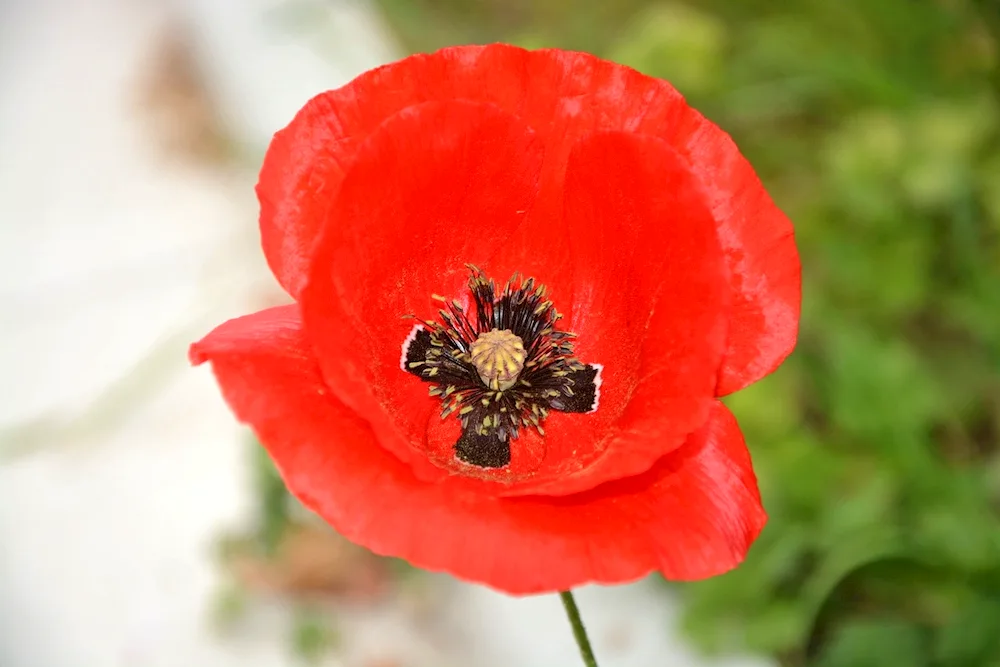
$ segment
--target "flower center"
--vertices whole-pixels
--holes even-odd
[[[526,355],[522,340],[509,329],[501,330],[494,329],[480,334],[470,347],[470,358],[477,371],[480,378],[489,388],[498,391],[510,389],[515,383],[524,366]]]
[[[551,410],[575,413],[595,412],[599,403],[602,366],[595,364],[584,365],[574,357],[574,334],[557,328],[561,316],[546,297],[546,288],[530,278],[520,281],[515,274],[501,290],[477,268],[470,266],[469,287],[474,307],[467,313],[460,302],[434,296],[446,306],[439,310],[440,321],[420,320],[403,343],[401,368],[430,384],[429,394],[442,400],[441,418],[457,413],[463,431],[454,448],[458,460],[487,469],[507,466],[511,459],[510,443],[526,428],[533,428],[544,436],[543,422]]]

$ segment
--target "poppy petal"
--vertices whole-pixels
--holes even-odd
[[[287,127],[275,133],[265,155],[256,188],[260,209],[259,222],[262,247],[267,263],[279,283],[292,297],[297,299],[306,281],[313,246],[356,148],[357,140],[352,137],[351,129],[340,122],[339,106],[330,94],[322,94],[309,101],[296,115]]]
[[[256,347],[264,349],[286,345],[292,348],[298,345],[301,337],[298,331],[302,328],[300,309],[296,303],[269,308],[253,314],[231,319],[218,326],[201,340],[191,345],[189,349],[189,362],[196,366],[211,360],[213,355],[225,354],[232,363],[238,361],[240,355],[253,353]],[[247,371],[253,370],[248,366]]]
[[[595,130],[620,130],[655,135],[665,140],[685,157],[711,200],[734,291],[728,351],[719,376],[718,395],[730,393],[773,371],[795,346],[800,305],[799,262],[791,223],[777,207],[728,135],[692,108],[670,84],[588,54],[556,50],[527,51],[509,45],[451,47],[432,54],[413,56],[365,73],[340,89],[325,92],[311,100],[285,129],[277,133],[266,156],[257,190],[261,205],[260,225],[265,256],[280,283],[297,299],[306,278],[308,260],[322,223],[360,144],[385,119],[408,106],[431,100],[462,99],[493,103],[521,117],[544,137],[547,147],[543,193],[557,193],[571,145],[583,133]],[[509,241],[514,247],[542,238],[556,241],[563,230],[545,226]],[[556,274],[568,261],[557,244],[545,263]],[[538,219],[550,217],[557,197],[546,195],[537,210]],[[520,269],[535,273],[534,264]]]
[[[293,494],[348,538],[381,554],[404,558],[416,566],[484,584],[515,595],[564,590],[590,582],[611,584],[634,580],[656,570],[674,580],[695,580],[719,574],[739,565],[766,521],[748,454],[735,419],[721,403],[714,403],[707,422],[681,447],[640,476],[607,484],[589,492],[560,498],[533,497],[506,499],[465,492],[460,484],[421,482],[411,469],[378,445],[369,426],[327,390],[294,306],[286,306],[225,323],[191,349],[194,362],[210,361],[225,397],[239,419],[251,426],[271,455]]]
[[[587,54],[552,49],[531,51],[503,44],[449,47],[431,54],[417,54],[364,73],[340,88],[324,92],[312,98],[285,128],[276,133],[266,153],[256,191],[261,206],[260,225],[263,249],[269,265],[281,285],[296,299],[307,279],[309,259],[328,212],[361,144],[383,121],[410,106],[430,101],[465,100],[494,104],[519,117],[547,138],[546,177],[552,207],[560,205],[559,185],[570,147],[579,136],[593,129],[628,129],[649,108],[684,106],[683,99],[671,86]],[[559,230],[545,227],[531,231],[531,236],[558,239]],[[600,119],[617,118],[620,111],[635,118],[610,124]],[[635,82],[649,82],[648,90],[635,89]],[[533,240],[514,238],[513,245]],[[535,265],[520,268],[534,274]],[[541,212],[550,216],[553,208]]]
[[[415,55],[364,73],[342,87],[314,96],[285,128],[276,133],[266,153],[256,190],[261,207],[260,226],[264,254],[275,277],[291,296],[297,299],[307,280],[309,260],[323,224],[360,146],[386,119],[411,106],[424,102],[463,99],[497,104],[517,114],[524,100],[535,100],[535,105],[556,99],[536,68],[531,77],[524,65],[529,53],[521,49],[474,46],[443,50],[431,55]],[[527,95],[530,81],[536,81],[535,95]]]
[[[714,400],[718,369],[724,349],[729,288],[713,220],[701,190],[682,159],[666,142],[651,136],[599,131],[578,141],[567,164],[562,215],[572,256],[573,303],[565,327],[577,335],[575,352],[581,362],[601,365],[600,401],[593,414],[551,414],[545,423],[545,459],[531,480],[511,486],[509,494],[540,493],[558,495],[580,492],[603,482],[644,472],[665,454],[682,444],[704,421]]]
[[[322,236],[315,246],[311,272],[301,298],[305,322],[327,381],[338,397],[372,423],[381,442],[403,460],[422,467],[426,475],[447,474],[443,468],[431,469],[426,452],[428,421],[437,418],[441,402],[428,396],[428,386],[401,370],[401,355],[415,324],[407,315],[429,316],[440,306],[431,299],[436,293],[451,298],[466,293],[467,263],[483,263],[515,231],[534,202],[543,149],[532,131],[522,121],[492,105],[450,101],[412,105],[388,119],[363,142],[331,208]],[[450,447],[437,463],[447,466],[455,461]]]
[[[692,170],[706,192],[716,221],[733,291],[726,355],[720,373],[717,396],[727,395],[755,382],[775,370],[793,349],[797,338],[801,296],[801,268],[792,223],[770,197],[750,164],[741,154],[728,134],[689,107],[685,123],[673,126],[667,140],[680,146],[680,151],[690,162]]]

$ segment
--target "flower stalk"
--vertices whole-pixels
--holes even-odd
[[[597,662],[584,625],[573,595],[571,591],[564,591],[559,594],[564,606],[568,618],[571,625],[574,637],[578,646],[584,663],[586,667],[598,667]]]

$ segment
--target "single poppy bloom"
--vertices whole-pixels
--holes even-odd
[[[263,247],[270,269],[295,302],[225,322],[190,349],[193,363],[211,362],[225,398],[239,419],[254,428],[293,493],[343,535],[375,551],[517,595],[564,590],[587,582],[622,583],[656,571],[678,581],[724,573],[741,562],[766,520],[747,450],[736,420],[718,399],[772,372],[795,346],[801,283],[792,227],[727,135],[691,108],[670,84],[583,53],[494,45],[450,48],[383,66],[311,100],[271,142],[257,186]]]

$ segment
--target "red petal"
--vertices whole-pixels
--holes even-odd
[[[203,339],[191,345],[189,351],[189,360],[192,365],[200,365],[223,354],[230,363],[240,362],[241,355],[249,355],[252,362],[260,350],[295,350],[301,345],[301,311],[297,304],[289,304],[270,308],[253,314],[231,319],[218,326]],[[244,369],[248,374],[261,370],[249,364]],[[252,379],[245,379],[247,384],[256,384]]]
[[[257,187],[261,207],[260,224],[264,254],[277,279],[295,299],[305,284],[313,246],[360,144],[389,117],[410,106],[428,101],[467,100],[492,103],[527,120],[531,126],[555,138],[549,177],[557,186],[570,146],[578,134],[590,128],[572,121],[580,112],[582,97],[596,89],[599,101],[612,105],[619,101],[614,81],[624,69],[582,54],[554,50],[530,52],[515,47],[499,45],[450,47],[430,55],[416,55],[364,73],[340,89],[325,92],[310,100],[286,128],[276,133],[265,157]],[[681,99],[671,88],[670,98]]]
[[[508,493],[568,494],[591,488],[600,483],[644,472],[703,423],[713,402],[718,370],[724,348],[728,284],[712,216],[685,163],[667,143],[653,137],[616,132],[592,134],[575,145],[566,169],[563,216],[572,260],[573,302],[565,327],[578,334],[576,353],[581,362],[603,365],[600,403],[596,413],[584,415],[552,414],[546,422],[545,458],[530,482],[516,485]]]
[[[562,173],[574,139],[591,130],[620,130],[653,134],[665,140],[688,159],[711,202],[735,292],[727,355],[719,380],[718,394],[732,392],[774,370],[795,345],[800,299],[799,264],[791,224],[772,201],[728,135],[689,107],[671,85],[586,54],[554,50],[529,52],[506,45],[453,47],[430,55],[415,56],[366,73],[343,88],[319,95],[275,138],[262,169],[258,192],[261,202],[261,230],[265,254],[280,283],[296,298],[305,280],[306,267],[315,238],[360,142],[389,116],[410,105],[427,100],[463,99],[492,102],[521,117],[542,135],[547,145],[541,197],[533,218],[543,223],[523,230],[510,241],[511,247],[553,245],[545,266],[556,277],[569,262],[552,221],[558,214]],[[525,273],[539,273],[539,266],[519,266]]]
[[[469,274],[465,263],[482,263],[504,245],[534,202],[542,154],[540,144],[524,123],[494,106],[461,102],[439,102],[410,107],[387,120],[360,147],[330,214],[329,223],[318,243],[308,283],[301,296],[305,321],[327,380],[338,397],[372,423],[381,442],[403,460],[423,466],[428,477],[446,473],[426,465],[427,424],[440,409],[440,401],[428,396],[428,386],[400,368],[401,346],[415,323],[405,315],[430,316],[436,308],[431,295],[462,295]],[[455,458],[450,448],[441,464],[450,465]]]
[[[747,451],[734,418],[721,404],[715,403],[708,422],[685,445],[639,477],[608,484],[587,493],[555,499],[540,497],[503,499],[470,492],[461,479],[428,484],[415,478],[411,470],[377,444],[369,427],[328,392],[292,306],[273,309],[224,324],[191,349],[195,361],[211,361],[224,394],[239,419],[251,425],[270,452],[293,493],[348,538],[382,554],[400,557],[428,570],[442,571],[516,595],[566,590],[589,582],[621,583],[658,570],[670,579],[689,580],[717,575],[739,564],[766,521]]]
[[[718,380],[717,395],[724,395],[745,387],[776,369],[794,348],[797,337],[801,295],[800,265],[792,224],[767,193],[753,169],[726,132],[692,109],[669,83],[640,74],[634,70],[585,54],[554,50],[531,52],[524,68],[549,72],[555,64],[562,72],[559,85],[551,87],[559,97],[554,106],[548,94],[542,93],[543,105],[517,104],[532,127],[549,129],[542,134],[547,150],[539,204],[532,213],[536,218],[545,212],[544,203],[550,201],[548,193],[561,187],[559,178],[574,138],[592,130],[618,130],[655,135],[675,148],[687,161],[710,206],[717,227],[733,292],[726,352]]]
[[[678,147],[691,163],[691,168],[707,193],[716,221],[733,291],[726,357],[720,374],[717,396],[726,395],[753,383],[776,369],[793,349],[797,338],[801,296],[800,264],[791,222],[771,199],[753,170],[727,134],[692,109],[688,109],[686,123],[661,127],[662,136]]]
[[[260,225],[264,254],[279,283],[296,299],[305,285],[312,248],[361,143],[387,119],[404,109],[423,102],[463,99],[498,103],[509,109],[516,108],[525,94],[527,52],[518,48],[458,47],[431,55],[417,55],[365,73],[341,88],[323,93],[310,100],[286,128],[276,133],[266,155],[256,190],[261,206]]]

